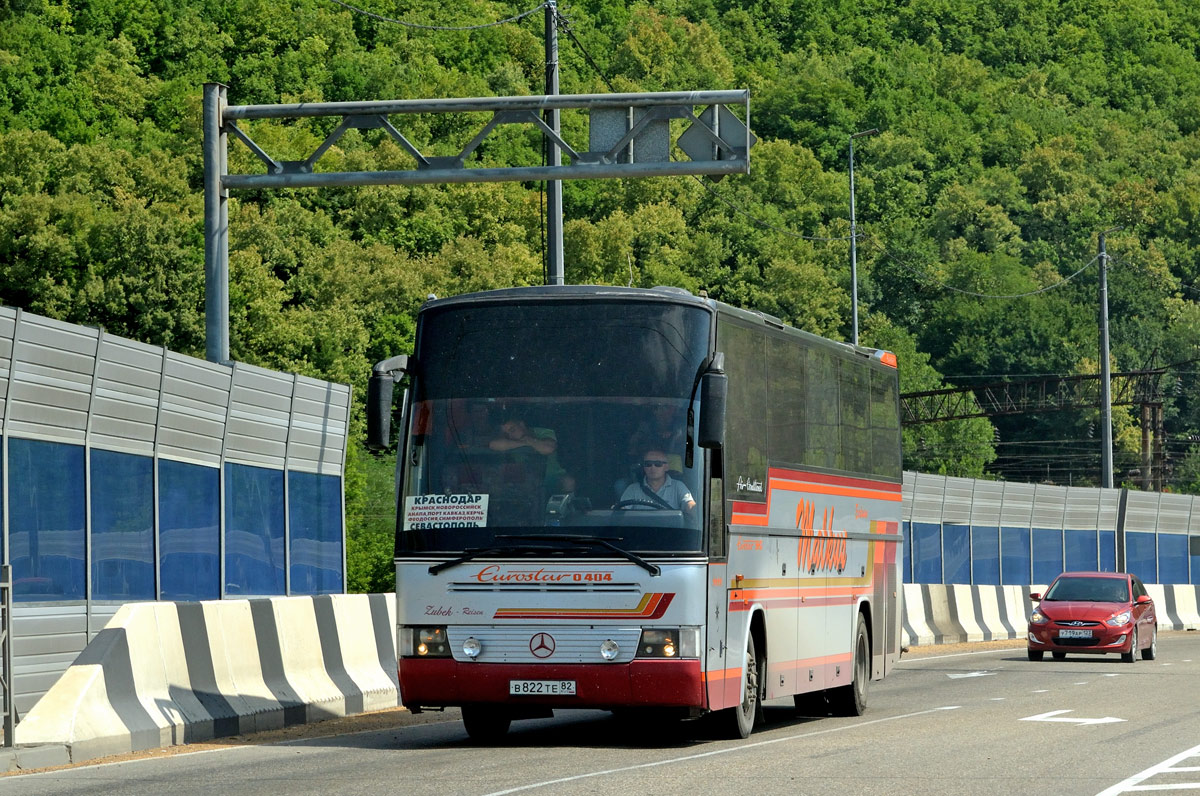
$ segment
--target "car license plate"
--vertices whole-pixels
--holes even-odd
[[[576,695],[576,681],[562,680],[510,680],[510,695],[541,695],[572,696]]]
[[[1093,637],[1093,632],[1089,629],[1060,629],[1058,632],[1059,638],[1074,638],[1089,639]]]

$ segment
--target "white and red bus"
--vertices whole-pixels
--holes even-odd
[[[800,707],[818,698],[841,713],[862,714],[870,681],[885,676],[900,656],[901,466],[898,379],[894,355],[831,341],[679,289],[548,286],[494,291],[428,301],[418,314],[414,354],[380,362],[371,377],[369,433],[376,448],[389,444],[393,384],[407,376],[398,446],[396,564],[400,689],[403,703],[415,712],[459,705],[468,734],[477,739],[498,737],[515,720],[569,708],[648,709],[694,717],[718,711],[731,736],[746,737],[761,718],[761,701],[792,695]]]

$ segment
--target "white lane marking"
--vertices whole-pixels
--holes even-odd
[[[1001,648],[989,650],[930,656],[923,656],[918,658],[902,659],[897,664],[901,666],[910,663],[917,663],[925,661],[968,656],[994,654],[1007,653],[1011,653],[1015,650],[1023,649],[1021,647],[1016,646],[1009,648]]]
[[[1060,710],[1052,711],[1020,719],[1022,721],[1054,722],[1073,723],[1084,725],[1104,724],[1108,723],[1123,722],[1127,720],[1119,718],[1111,717],[1097,718],[1093,719],[1087,718],[1074,718],[1062,717],[1061,714],[1072,713],[1071,709]]]
[[[1148,785],[1139,787],[1139,783],[1159,773],[1166,773],[1174,771],[1174,764],[1190,757],[1200,757],[1200,746],[1196,746],[1132,776],[1097,794],[1097,796],[1112,796],[1129,791],[1162,790],[1176,790],[1200,788],[1200,783],[1176,783],[1168,785]],[[1190,767],[1181,770],[1197,770]]]
[[[1031,693],[1046,693],[1050,692],[1046,689],[1042,689],[1038,690],[1035,690]]]
[[[993,671],[982,670],[968,673],[963,673],[947,674],[948,678],[953,679],[974,678],[994,675],[997,673]]]
[[[490,793],[484,796],[500,796],[584,779],[673,764],[747,750],[770,745],[849,730],[881,723],[917,717],[945,711],[958,709],[962,706],[945,706],[938,708],[820,730],[750,743],[684,756],[624,767],[590,772],[536,783],[532,783]]]

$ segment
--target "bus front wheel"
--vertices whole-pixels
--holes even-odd
[[[465,729],[468,735],[473,741],[481,743],[495,743],[505,736],[511,723],[511,716],[496,708],[486,706],[472,705],[462,707],[462,717]]]
[[[739,705],[725,709],[725,728],[729,737],[744,739],[749,737],[760,716],[761,707],[759,697],[761,674],[761,666],[757,655],[753,634],[748,635],[745,666],[743,674],[743,699]]]

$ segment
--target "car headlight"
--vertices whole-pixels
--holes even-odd
[[[1116,627],[1128,624],[1131,620],[1131,611],[1123,611],[1106,620],[1107,625]]]
[[[1050,618],[1043,613],[1039,607],[1032,612],[1030,619],[1031,624],[1045,624],[1050,621]]]

